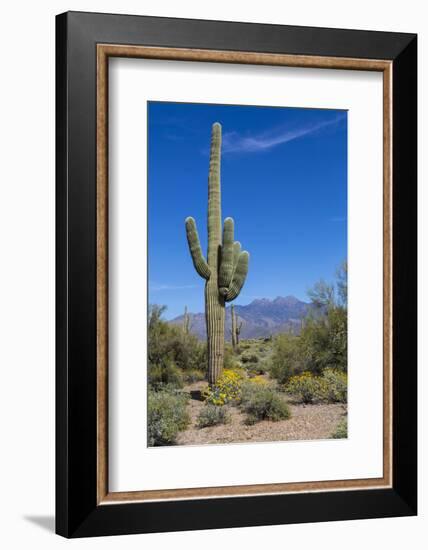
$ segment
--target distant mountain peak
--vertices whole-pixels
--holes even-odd
[[[256,305],[264,305],[268,306],[273,304],[278,305],[290,306],[294,306],[301,303],[306,303],[301,301],[292,295],[284,296],[277,296],[275,299],[261,298],[253,300],[249,305],[251,306]]]
[[[259,298],[246,305],[235,305],[235,311],[237,315],[242,322],[242,329],[241,338],[253,338],[269,336],[281,332],[288,332],[299,333],[301,326],[301,319],[308,313],[312,306],[308,303],[301,301],[293,296],[289,295],[284,297],[278,295],[275,299]],[[199,337],[204,339],[206,337],[205,318],[204,312],[198,313],[190,313],[192,326],[191,331]],[[228,340],[230,336],[230,305],[226,310],[226,326],[225,335]],[[179,316],[170,322],[174,324],[180,324],[184,316]]]
[[[289,306],[298,304],[299,302],[302,303],[297,298],[291,295],[287,295],[289,296],[283,297],[279,296],[274,299],[273,303],[277,304],[281,304],[288,305]]]
[[[252,301],[249,305],[257,305],[270,304],[271,302],[272,301],[267,298],[260,298]]]

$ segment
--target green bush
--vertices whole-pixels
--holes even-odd
[[[198,370],[205,372],[207,367],[206,350],[206,344],[201,343],[194,335],[183,333],[182,327],[171,325],[161,318],[166,308],[164,306],[150,305],[149,310],[148,333],[148,347],[149,383],[152,389],[158,389],[167,384],[180,388],[183,384],[183,376],[186,372]]]
[[[211,405],[213,404],[206,404],[200,413],[197,419],[197,426],[200,428],[208,427],[223,424],[230,423],[230,415],[226,407]]]
[[[347,403],[347,377],[345,373],[337,369],[326,368],[323,372],[321,376],[316,376],[309,372],[305,372],[299,375],[293,376],[285,387],[287,392],[295,396],[302,402],[306,404],[319,403]]]
[[[321,401],[321,392],[320,379],[307,372],[292,377],[289,381],[285,388],[287,392],[295,396],[300,401],[306,404],[310,404]]]
[[[168,386],[176,388],[182,388],[184,379],[182,370],[175,365],[172,360],[167,359],[160,364],[153,364],[149,363],[148,372],[148,379],[150,388],[157,390],[165,386]]]
[[[249,349],[251,346],[251,345],[250,341],[241,341],[239,344],[239,349],[241,353],[245,350]]]
[[[259,362],[259,358],[256,354],[248,352],[241,355],[241,359],[242,363],[246,364],[247,363],[257,363]]]
[[[316,374],[320,374],[325,368],[332,367],[346,372],[347,368],[347,262],[344,260],[337,271],[335,284],[328,284],[322,280],[318,281],[308,293],[313,307],[311,315],[306,318],[301,335],[302,349],[305,355],[307,363],[305,370],[309,370]]]
[[[304,370],[308,370],[315,374],[320,374],[324,369],[332,366],[345,372],[347,369],[347,311],[344,307],[330,305],[325,312],[319,312],[315,316],[305,318],[305,324],[301,332],[299,341]]]
[[[259,375],[264,374],[269,370],[269,366],[266,360],[264,360],[257,363],[248,363],[244,366],[248,374],[253,375]]]
[[[330,367],[343,372],[347,372],[347,269],[345,261],[338,271],[335,284],[328,284],[322,280],[318,281],[308,292],[312,306],[302,321],[302,327],[299,335],[285,334],[278,335],[274,338],[270,372],[281,384],[286,384],[291,377],[307,371],[315,375],[321,375],[324,370]]]
[[[343,417],[339,422],[334,432],[331,437],[335,439],[346,439],[348,436],[348,428],[347,417]]]
[[[149,391],[148,396],[148,446],[161,446],[174,444],[177,435],[179,431],[183,430],[188,426],[190,419],[186,409],[188,398],[186,395],[169,390],[164,390],[160,391]]]
[[[201,381],[205,380],[205,373],[201,370],[194,369],[192,370],[184,371],[184,378],[186,383],[192,383]]]
[[[331,403],[347,403],[347,374],[340,370],[331,368],[327,368],[322,372],[321,383],[321,394],[322,400]]]
[[[241,398],[241,407],[247,415],[246,423],[251,425],[261,420],[266,420],[277,421],[289,418],[291,414],[288,405],[281,397],[271,386],[251,383],[243,384]]]
[[[224,353],[224,369],[228,370],[232,370],[240,367],[240,363],[232,347],[229,343],[226,343]]]
[[[302,351],[299,344],[300,344],[299,338],[288,334],[280,334],[274,337],[273,350],[269,371],[272,377],[278,380],[281,385],[287,383],[291,376],[304,370],[304,367]]]

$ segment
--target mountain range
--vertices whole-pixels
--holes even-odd
[[[265,337],[282,332],[290,332],[297,334],[300,332],[302,320],[313,306],[310,304],[299,300],[293,296],[279,297],[272,300],[265,298],[257,299],[246,305],[235,305],[235,312],[238,318],[238,323],[242,321],[242,327],[240,337],[242,339]],[[190,331],[201,339],[206,339],[205,313],[189,313],[190,317]],[[231,313],[230,306],[226,307],[226,321],[225,336],[227,340],[230,340],[231,323]],[[183,314],[170,321],[171,324],[181,324],[183,321]]]

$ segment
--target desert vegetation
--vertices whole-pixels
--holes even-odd
[[[188,324],[188,316],[183,326],[169,324],[164,320],[165,306],[152,305],[149,310],[148,337],[148,437],[149,445],[194,444],[245,441],[264,441],[296,439],[347,438],[347,360],[346,263],[339,268],[334,285],[319,281],[308,293],[314,306],[302,321],[300,334],[281,333],[272,337],[249,339],[224,343],[223,368],[215,383],[209,384],[207,344],[185,329]]]

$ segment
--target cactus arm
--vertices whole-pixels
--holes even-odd
[[[239,241],[235,241],[233,245],[233,268],[231,280],[229,284],[229,286],[232,280],[233,280],[233,276],[237,265],[241,250],[241,244]]]
[[[236,268],[241,250],[241,245],[239,241],[235,241],[233,245],[233,270],[237,269]]]
[[[185,222],[187,238],[188,243],[190,252],[194,266],[198,274],[202,277],[208,280],[211,274],[211,271],[203,255],[198,234],[195,220],[191,217],[188,217]]]
[[[224,222],[223,231],[223,242],[221,250],[221,257],[219,273],[219,280],[218,285],[220,294],[225,296],[231,283],[234,270],[234,222],[232,218],[226,218]]]
[[[237,264],[229,290],[225,298],[225,301],[231,301],[236,298],[239,294],[245,282],[248,271],[249,256],[248,252],[244,251],[240,253]]]
[[[212,270],[217,273],[218,263],[218,255],[221,244],[221,202],[220,179],[221,136],[221,125],[215,122],[212,127],[212,132],[209,169],[208,187],[208,264]]]

